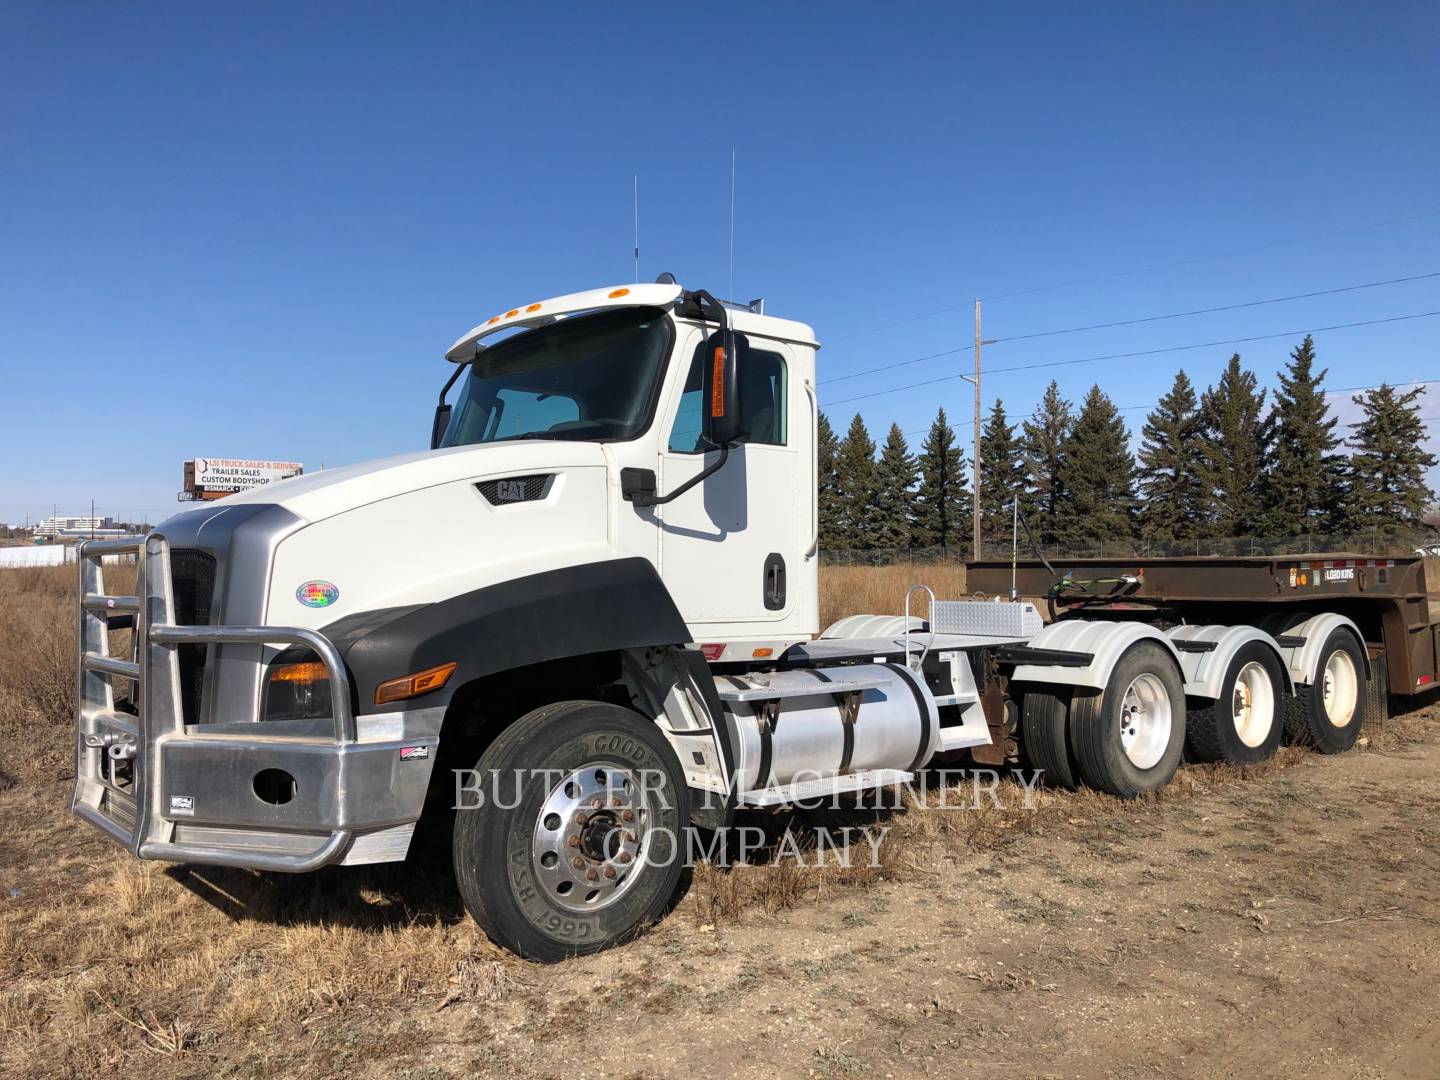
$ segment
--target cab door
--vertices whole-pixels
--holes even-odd
[[[742,440],[722,469],[676,500],[659,508],[661,574],[683,617],[699,637],[735,639],[781,632],[777,625],[792,619],[796,605],[792,577],[804,561],[802,534],[809,531],[810,459],[805,449],[808,426],[794,424],[795,414],[803,415],[805,395],[791,344],[737,333]],[[689,371],[683,382],[677,382],[668,409],[669,429],[660,446],[661,491],[674,489],[715,461],[720,451],[707,448],[700,436],[706,336],[696,331],[689,343]]]

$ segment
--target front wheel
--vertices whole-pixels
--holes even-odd
[[[1185,697],[1179,672],[1169,652],[1155,642],[1143,641],[1132,646],[1118,661],[1101,694],[1075,694],[1070,712],[1071,739],[1081,778],[1090,786],[1124,799],[1161,790],[1173,777],[1180,762],[1186,727]]]
[[[482,755],[456,818],[453,843],[455,873],[466,908],[493,941],[525,957],[546,962],[599,951],[624,941],[664,914],[677,892],[684,867],[689,795],[675,752],[654,724],[629,710],[600,702],[572,701],[536,709],[505,730]]]

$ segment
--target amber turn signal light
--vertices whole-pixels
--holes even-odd
[[[451,662],[413,674],[385,681],[378,685],[373,700],[377,705],[412,698],[443,687],[456,669],[457,663]]]
[[[273,683],[292,683],[309,684],[328,680],[328,671],[323,663],[316,661],[282,664],[271,673],[269,681]]]

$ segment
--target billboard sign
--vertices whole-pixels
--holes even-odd
[[[282,461],[197,457],[184,465],[185,493],[193,498],[213,498],[259,488],[275,481],[302,474],[303,463]]]

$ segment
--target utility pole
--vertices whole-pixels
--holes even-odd
[[[982,420],[981,386],[982,346],[996,342],[982,338],[981,300],[976,298],[974,312],[974,375],[962,373],[959,378],[973,384],[974,390],[973,488],[972,505],[972,560],[978,561],[981,556],[981,517],[982,463],[981,454]]]
[[[972,559],[978,561],[981,556],[981,470],[982,466],[981,449],[981,428],[982,422],[981,383],[982,345],[981,300],[976,298],[974,310],[974,374],[972,379],[974,392],[973,492],[972,501]]]

